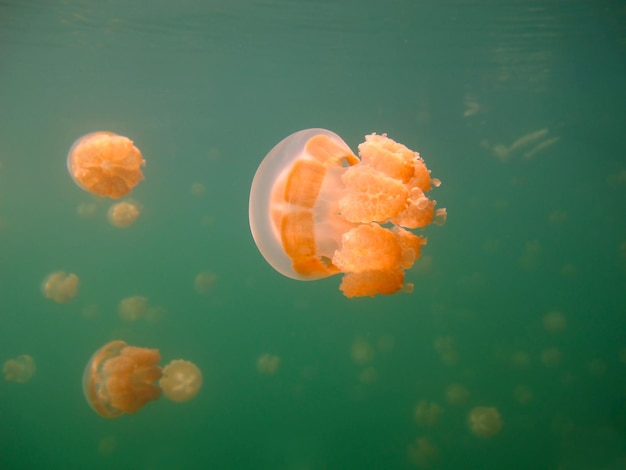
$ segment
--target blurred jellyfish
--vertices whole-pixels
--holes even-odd
[[[438,422],[440,416],[443,411],[443,408],[435,402],[431,402],[427,400],[420,400],[416,406],[414,410],[414,416],[418,424],[422,426],[431,427],[435,426]]]
[[[351,347],[350,354],[352,361],[356,364],[361,365],[365,365],[369,363],[373,360],[375,352],[371,344],[364,338],[356,338]]]
[[[258,357],[257,364],[257,370],[262,374],[267,375],[271,375],[275,374],[278,370],[280,363],[280,357],[266,353]]]
[[[114,436],[105,436],[99,440],[98,445],[98,453],[101,455],[107,456],[113,453],[117,448],[117,438]]]
[[[216,281],[217,277],[213,272],[207,271],[202,271],[196,275],[194,283],[195,289],[197,293],[204,294],[211,292]]]
[[[201,183],[197,182],[194,182],[191,187],[191,191],[192,195],[198,198],[199,198],[205,195],[206,191],[206,187]]]
[[[162,371],[158,364],[160,360],[160,355],[158,349],[152,349],[129,346],[124,341],[116,340],[106,344],[93,354],[86,367],[83,376],[83,391],[87,402],[97,414],[107,418],[112,418],[127,414],[135,413],[150,401],[158,399],[161,395],[161,390],[156,383],[162,376]]]
[[[77,295],[79,279],[74,273],[67,274],[62,271],[58,271],[49,275],[44,281],[42,285],[42,291],[45,297],[53,300],[58,303],[66,303],[73,299]]]
[[[94,203],[82,203],[78,205],[77,210],[77,214],[81,217],[91,217],[97,212],[98,206]]]
[[[439,453],[437,447],[433,444],[429,438],[423,437],[415,438],[415,441],[408,446],[408,456],[410,461],[419,468],[431,468],[433,461],[437,458]]]
[[[516,351],[511,354],[510,361],[511,365],[515,368],[520,369],[527,369],[530,365],[530,356],[527,352],[523,351]]]
[[[77,185],[83,189],[95,195],[117,199],[130,193],[135,186],[143,179],[141,168],[145,163],[139,150],[130,139],[108,132],[95,132],[84,136],[75,141],[68,155],[67,164],[69,172]]]
[[[434,347],[440,357],[441,361],[445,364],[450,366],[454,365],[458,362],[459,358],[456,349],[454,338],[451,336],[440,336],[434,339]]]
[[[112,205],[109,209],[107,215],[108,221],[114,226],[120,228],[126,228],[132,225],[140,215],[140,207],[136,203],[128,201],[124,201]]]
[[[520,385],[514,388],[513,395],[514,399],[520,404],[524,405],[532,401],[533,397],[534,396],[530,387],[526,385]]]
[[[378,381],[378,372],[375,367],[370,366],[361,370],[359,377],[359,381],[364,384],[372,384]]]
[[[475,436],[483,438],[490,438],[495,436],[501,431],[503,424],[500,413],[496,407],[478,406],[473,408],[472,408],[468,416],[468,424],[471,431]]]
[[[145,316],[148,311],[148,298],[141,296],[133,296],[121,300],[118,309],[118,314],[124,321],[131,322],[138,320],[140,318]]]
[[[190,400],[196,396],[202,386],[202,374],[200,370],[194,363],[184,360],[173,360],[163,368],[163,375],[159,383],[165,397],[174,402],[185,402]]]
[[[452,383],[447,387],[445,392],[446,400],[449,404],[457,406],[466,404],[468,400],[469,396],[469,392],[466,387],[460,384],[456,383]]]
[[[3,364],[3,372],[6,380],[12,382],[24,383],[30,380],[33,376],[36,370],[35,363],[31,355],[21,355],[15,358],[9,359]]]
[[[275,146],[259,166],[251,186],[249,212],[250,227],[259,251],[273,268],[285,276],[299,280],[315,280],[341,273],[345,274],[339,287],[347,297],[371,296],[412,290],[412,284],[404,282],[404,270],[412,268],[427,240],[405,229],[423,228],[432,223],[442,224],[446,216],[445,209],[435,210],[435,203],[424,194],[440,182],[431,178],[430,173],[419,154],[383,135],[370,134],[359,147],[360,159],[354,155],[346,143],[336,133],[323,129],[307,129],[291,135]]]
[[[544,328],[547,332],[552,333],[559,333],[565,330],[567,325],[567,320],[565,316],[562,312],[558,311],[551,311],[544,316],[543,321]]]
[[[556,347],[551,347],[545,349],[541,351],[541,361],[544,366],[552,368],[560,365],[562,361],[562,353],[560,349]]]

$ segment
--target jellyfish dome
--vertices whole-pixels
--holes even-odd
[[[161,358],[158,350],[131,346],[119,339],[108,343],[95,352],[87,364],[83,376],[83,392],[88,403],[96,413],[107,418],[115,418],[127,413],[135,413],[147,403],[157,399],[161,396],[161,388],[155,383],[162,377],[162,371],[158,364]]]
[[[117,199],[129,194],[132,190],[143,178],[141,167],[145,165],[141,152],[129,138],[109,132],[95,132],[84,136],[75,141],[70,150],[67,161],[68,171],[77,185],[83,189],[95,195]]]
[[[315,280],[341,273],[345,274],[340,287],[346,297],[370,296],[411,290],[412,285],[404,283],[404,273],[419,257],[426,238],[414,234],[409,229],[423,228],[431,223],[442,224],[446,216],[446,209],[435,210],[435,203],[424,194],[440,182],[432,177],[420,155],[384,135],[370,134],[359,147],[360,160],[338,135],[326,129],[307,129],[290,135],[275,146],[260,164],[251,186],[249,210],[250,228],[258,249],[272,267],[285,276],[299,280]]]

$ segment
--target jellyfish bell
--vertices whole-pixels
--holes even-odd
[[[68,155],[67,164],[69,173],[77,185],[83,189],[95,195],[117,199],[129,194],[132,190],[143,178],[141,167],[145,165],[141,152],[129,138],[109,132],[94,132],[86,135],[76,140],[72,146]]]
[[[202,386],[202,374],[200,370],[196,365],[189,361],[183,360],[173,360],[163,368],[163,375],[159,383],[164,395],[170,400],[176,402],[185,402],[190,400],[196,396]]]
[[[421,246],[426,244],[425,238],[418,236],[406,229],[422,228],[431,223],[444,223],[445,209],[434,210],[435,202],[427,198],[424,193],[440,183],[432,178],[420,155],[383,135],[368,135],[365,142],[359,145],[360,160],[338,135],[325,129],[307,129],[293,134],[276,145],[260,164],[251,186],[249,210],[250,228],[258,249],[272,267],[285,276],[299,280],[315,280],[341,273],[345,274],[340,288],[347,297],[389,294],[402,290],[409,292],[413,286],[404,283],[404,270],[409,269],[420,256]]]
[[[52,272],[43,282],[41,288],[44,296],[58,303],[66,303],[73,299],[77,295],[78,291],[79,278],[73,273],[68,274],[62,271]]]
[[[468,418],[468,425],[472,433],[476,436],[482,438],[491,438],[500,433],[503,423],[499,410],[495,407],[483,406],[476,406],[469,411]]]
[[[120,228],[126,228],[132,225],[140,215],[141,209],[137,203],[130,201],[124,201],[113,204],[109,209],[107,215],[108,220],[111,225]]]
[[[114,418],[126,414],[135,413],[147,403],[157,399],[161,396],[161,389],[155,383],[162,377],[162,371],[158,364],[160,360],[159,350],[130,346],[123,341],[116,340],[108,343],[95,352],[89,361],[84,371],[83,378],[83,392],[88,403],[96,413],[107,418]]]
[[[15,358],[9,359],[3,364],[3,373],[7,381],[21,383],[29,381],[33,376],[36,370],[35,363],[33,359],[30,355],[24,354]]]

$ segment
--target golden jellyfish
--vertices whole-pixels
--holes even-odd
[[[26,355],[21,355],[15,358],[9,359],[3,364],[3,372],[6,380],[12,382],[24,383],[30,380],[33,376],[36,369],[34,360],[31,356],[24,354]]]
[[[473,408],[472,408],[468,416],[468,425],[473,434],[482,438],[491,438],[498,434],[502,430],[503,422],[500,413],[496,407],[478,406]]]
[[[182,360],[173,360],[163,368],[163,375],[160,380],[159,384],[165,396],[170,400],[176,402],[185,402],[190,400],[196,396],[202,386],[202,374],[199,368],[193,362]]]
[[[414,416],[419,425],[430,427],[432,427],[436,425],[442,412],[443,412],[443,408],[435,402],[431,402],[427,400],[420,400],[416,406],[414,410]]]
[[[431,468],[431,467],[439,454],[438,448],[434,445],[430,439],[425,437],[418,437],[408,447],[408,455],[411,462],[419,468]]]
[[[562,312],[558,311],[551,311],[544,316],[543,321],[544,328],[547,332],[555,334],[561,332],[565,330],[567,325],[567,320],[565,316]]]
[[[257,364],[257,369],[261,374],[268,375],[274,375],[278,370],[280,363],[280,357],[266,353],[258,357]]]
[[[251,186],[249,210],[250,228],[258,249],[272,267],[285,276],[299,280],[315,280],[344,273],[340,288],[346,297],[373,296],[377,294],[390,294],[402,290],[410,292],[413,285],[404,283],[405,270],[410,268],[419,257],[426,239],[406,229],[424,228],[431,223],[442,224],[446,216],[445,209],[435,209],[435,203],[424,194],[440,182],[430,177],[430,173],[419,154],[383,135],[371,134],[359,146],[360,160],[337,134],[325,129],[307,129],[290,135],[275,146],[259,166]]]
[[[58,271],[49,275],[44,281],[42,285],[42,291],[45,297],[53,300],[57,303],[66,303],[73,299],[77,295],[79,279],[76,275],[72,273],[68,274],[62,271]]]
[[[112,205],[108,210],[107,217],[110,223],[114,226],[120,228],[126,228],[132,225],[140,215],[140,207],[135,203],[128,201],[124,201]]]
[[[445,392],[446,400],[449,404],[457,406],[466,404],[468,400],[469,396],[469,392],[467,388],[461,384],[456,383],[452,383],[447,387]]]
[[[143,178],[141,167],[145,165],[141,152],[129,138],[109,132],[94,132],[86,135],[76,140],[70,150],[67,161],[68,170],[77,185],[83,189],[95,195],[117,199],[129,194],[132,190]]]
[[[126,414],[135,413],[147,403],[157,399],[161,396],[161,388],[155,383],[162,377],[162,371],[158,364],[161,358],[158,350],[131,346],[120,340],[115,340],[106,344],[93,354],[85,369],[83,377],[83,391],[88,404],[100,415],[107,418],[114,418]]]
[[[194,282],[195,289],[197,293],[202,294],[206,294],[212,291],[214,285],[217,279],[217,277],[215,273],[208,271],[202,271],[196,275]]]
[[[124,321],[131,322],[138,320],[140,318],[145,316],[148,311],[148,298],[141,296],[133,296],[122,299],[118,307],[118,314]]]

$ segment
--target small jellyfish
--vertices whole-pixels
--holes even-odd
[[[190,400],[196,396],[202,386],[202,374],[200,370],[196,365],[189,361],[181,360],[173,360],[163,368],[163,375],[159,384],[165,396],[170,400],[176,402],[185,402]]]
[[[544,328],[547,332],[555,334],[561,332],[565,330],[567,326],[567,320],[565,316],[562,312],[558,311],[551,311],[544,316],[543,321]]]
[[[141,296],[133,296],[122,299],[118,307],[118,314],[124,321],[131,322],[138,320],[140,318],[145,316],[148,311],[148,298]]]
[[[206,294],[212,291],[214,285],[218,277],[213,272],[209,271],[202,271],[196,275],[194,282],[195,289],[197,293],[202,294]]]
[[[406,229],[423,228],[431,223],[442,224],[446,216],[445,209],[435,210],[435,203],[424,194],[440,182],[431,178],[430,173],[419,154],[383,135],[368,135],[365,142],[359,145],[360,160],[339,136],[325,129],[307,129],[293,134],[276,145],[259,166],[251,186],[249,210],[250,228],[258,249],[272,267],[285,276],[299,280],[315,280],[341,273],[345,274],[339,287],[347,297],[371,296],[412,290],[412,284],[404,282],[404,273],[420,256],[421,248],[427,240]]]
[[[435,402],[431,402],[427,400],[420,400],[416,406],[414,410],[414,416],[419,425],[429,427],[433,427],[438,423],[440,415],[443,411],[443,408]]]
[[[265,353],[258,358],[257,363],[257,369],[261,374],[268,375],[274,375],[278,370],[280,363],[280,357],[267,353]]]
[[[162,371],[158,364],[161,358],[158,350],[131,346],[120,340],[115,340],[106,344],[93,354],[86,367],[83,376],[83,392],[88,403],[96,413],[107,418],[112,418],[136,412],[150,401],[158,399],[161,395],[161,388],[155,384],[162,376]]]
[[[77,295],[79,279],[76,275],[72,273],[68,274],[62,271],[58,271],[49,275],[44,281],[42,285],[42,291],[45,297],[53,300],[58,303],[66,303],[73,299]]]
[[[95,195],[117,199],[129,194],[132,190],[143,178],[141,167],[145,165],[141,152],[129,138],[109,132],[95,132],[84,136],[75,141],[70,150],[67,161],[68,170],[77,185],[83,189]]]
[[[34,359],[29,355],[21,355],[15,358],[9,359],[3,364],[3,372],[6,380],[8,381],[22,383],[29,381],[33,376],[36,369]]]
[[[468,417],[468,425],[473,434],[482,438],[490,438],[495,436],[501,431],[503,424],[501,416],[497,408],[484,406],[476,406],[470,410]]]
[[[457,406],[466,404],[468,400],[469,396],[469,392],[467,388],[461,384],[456,383],[452,383],[447,387],[445,392],[446,400],[449,404]]]
[[[139,216],[141,211],[138,204],[128,201],[124,201],[112,205],[108,210],[107,217],[110,223],[114,226],[120,228],[127,228],[133,224]]]

